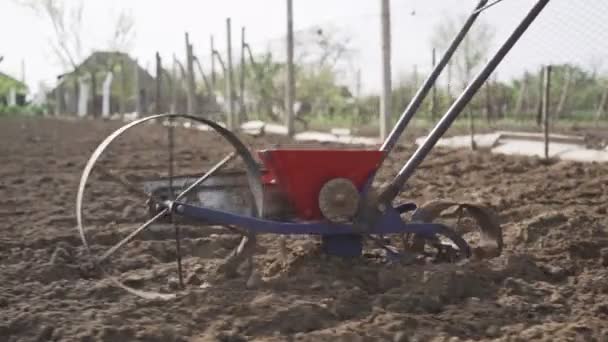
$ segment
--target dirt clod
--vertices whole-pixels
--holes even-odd
[[[222,261],[240,241],[240,235],[227,230],[183,226],[181,231],[185,289],[180,289],[176,276],[174,227],[161,225],[140,235],[104,262],[110,274],[136,290],[180,294],[176,299],[142,299],[122,289],[92,263],[75,227],[74,199],[83,166],[98,143],[121,124],[109,121],[2,118],[0,127],[0,340],[14,341],[340,341],[483,341],[572,340],[605,341],[608,337],[608,219],[605,214],[608,201],[608,165],[553,161],[545,163],[536,158],[515,157],[463,150],[434,149],[396,202],[414,201],[420,204],[436,199],[488,203],[497,208],[504,235],[503,255],[490,260],[473,260],[457,264],[411,263],[387,264],[366,244],[367,256],[346,260],[320,254],[318,239],[287,237],[285,260],[276,236],[260,235],[254,261],[256,278],[248,278],[248,272],[235,272],[231,278],[221,274]],[[137,197],[96,173],[85,213],[90,249],[94,255],[102,255],[146,218],[148,207]],[[104,162],[132,181],[166,175],[166,129],[150,124],[130,138],[122,139]],[[178,172],[201,172],[202,153],[214,163],[232,149],[202,131],[178,131]],[[401,144],[379,175],[378,183],[387,182],[416,147],[408,140]],[[243,136],[244,143],[253,149],[291,143],[287,138],[268,135],[256,138]],[[427,133],[420,130],[406,134],[404,140]],[[388,236],[390,244],[400,246],[400,239]]]

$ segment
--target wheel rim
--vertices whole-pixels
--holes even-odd
[[[110,279],[115,285],[126,290],[131,293],[141,297],[150,299],[154,298],[167,299],[174,298],[176,294],[170,294],[148,291],[142,291],[126,285],[117,278],[111,275],[107,268],[96,260],[87,237],[83,215],[83,201],[89,178],[92,171],[102,155],[113,142],[132,128],[153,120],[171,120],[179,118],[193,121],[207,126],[220,135],[234,147],[236,155],[240,157],[245,166],[247,178],[253,201],[254,210],[252,215],[263,217],[263,192],[259,167],[245,145],[231,132],[214,122],[203,118],[182,114],[160,114],[146,117],[135,121],[121,127],[104,139],[96,148],[87,162],[80,179],[76,201],[76,208],[77,226],[81,240],[91,260],[104,277]],[[147,228],[147,222],[131,234],[134,236]],[[101,260],[105,260],[112,253],[111,249],[117,246],[117,250],[121,246],[116,245],[106,252]],[[127,240],[128,236],[120,242]],[[128,240],[124,244],[132,241]]]

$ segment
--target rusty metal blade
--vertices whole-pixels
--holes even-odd
[[[458,202],[447,200],[434,200],[426,203],[418,208],[412,216],[412,221],[423,222],[432,222],[441,215],[441,213],[453,207],[457,210],[464,210],[476,223],[479,230],[480,238],[479,245],[473,249],[472,253],[475,258],[490,258],[495,257],[501,254],[503,248],[502,229],[498,218],[494,211],[486,206],[473,203]]]
[[[474,248],[473,253],[476,258],[490,258],[499,256],[501,254],[503,247],[503,242],[502,229],[498,218],[494,211],[484,206],[470,203],[463,203],[462,206],[466,211],[476,222],[480,230],[480,239],[478,247]]]

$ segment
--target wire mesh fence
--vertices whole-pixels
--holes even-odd
[[[578,2],[563,0],[553,0],[499,67],[488,83],[469,106],[476,118],[490,121],[504,119],[516,121],[535,121],[540,110],[542,77],[541,70],[543,65],[553,65],[551,112],[554,119],[575,121],[604,119],[608,84],[605,61],[608,53],[608,43],[604,32],[608,32],[608,2],[597,0]],[[310,109],[306,120],[321,124],[357,126],[374,126],[378,117],[378,92],[380,84],[380,15],[378,6],[371,11],[322,20],[296,30],[297,99]],[[441,56],[442,48],[435,38],[442,33],[447,36],[455,33],[448,23],[458,24],[477,2],[447,1],[393,1],[391,11],[392,35],[393,121],[398,117],[432,67],[432,51]],[[521,19],[534,2],[526,0],[505,0],[484,12],[471,33],[470,56],[463,51],[443,74],[437,86],[437,103],[433,106],[428,98],[419,115],[430,118],[443,112]],[[275,96],[273,100],[275,107],[282,107],[282,66],[285,60],[285,37],[277,37],[269,40],[249,42],[254,58],[261,64],[277,64],[274,69],[262,66],[264,77],[273,79],[267,85]],[[247,89],[260,80],[250,76],[247,81]],[[459,64],[467,64],[471,67],[466,73]],[[268,117],[267,113],[259,112],[256,117]],[[278,112],[270,118],[278,118]]]
[[[542,66],[553,65],[549,107],[553,121],[588,121],[607,120],[608,84],[608,2],[601,0],[572,1],[568,0],[553,0],[510,53],[466,109],[479,121],[492,123],[501,120],[528,123],[537,122],[541,106]],[[322,10],[314,21],[298,21],[298,6],[295,7],[295,33],[296,111],[298,128],[339,126],[355,128],[368,127],[368,131],[375,132],[379,115],[379,93],[381,81],[381,21],[379,1],[362,4],[336,0],[331,6],[344,6],[344,15],[325,17]],[[440,1],[394,0],[391,4],[392,80],[392,107],[391,120],[395,121],[433,67],[433,50],[437,61],[445,49],[445,44],[456,32],[461,22],[478,1],[444,0]],[[240,120],[257,119],[282,122],[285,114],[285,80],[286,38],[280,35],[270,39],[258,40],[241,39],[239,22],[233,21],[232,34],[233,77],[230,91]],[[482,13],[469,36],[437,83],[433,96],[427,98],[418,115],[423,120],[435,119],[443,113],[518,23],[535,1],[529,0],[503,0]],[[229,98],[225,73],[227,43],[225,35],[215,33],[213,52],[210,44],[194,45],[196,94],[201,114],[213,113],[221,121]],[[176,63],[167,51],[162,51],[164,81],[160,95],[147,91],[145,108],[160,108],[185,110],[187,97],[187,73],[179,65],[187,65],[185,49],[176,52]],[[245,27],[246,33],[255,32],[256,25]],[[153,63],[148,63],[149,74],[155,75]],[[212,37],[196,37],[193,41],[204,41]],[[172,102],[157,107],[155,101]]]

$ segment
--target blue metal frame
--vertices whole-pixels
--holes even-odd
[[[335,223],[328,221],[305,221],[295,222],[277,221],[215,209],[207,208],[184,203],[178,200],[164,203],[175,214],[197,221],[201,221],[212,224],[240,227],[254,234],[311,235],[322,235],[322,245],[325,252],[331,255],[346,257],[356,257],[361,255],[363,246],[362,241],[363,236],[411,233],[423,237],[432,238],[442,234],[452,240],[467,257],[471,254],[468,244],[460,237],[453,234],[445,225],[434,223],[407,223],[402,220],[401,215],[406,212],[418,210],[415,203],[404,203],[395,207],[389,206],[373,220],[373,226],[362,226],[356,223]],[[387,257],[392,260],[396,260],[402,257],[400,253],[380,243],[381,247],[387,251]],[[369,177],[361,192],[365,195],[371,188],[371,177]]]
[[[189,218],[222,225],[232,225],[247,229],[255,233],[274,234],[339,235],[373,234],[378,235],[387,234],[412,233],[427,236],[432,236],[444,232],[446,227],[440,224],[432,223],[406,223],[401,220],[400,213],[406,211],[415,209],[415,205],[410,203],[393,208],[389,207],[371,229],[364,232],[359,231],[351,224],[342,224],[325,221],[299,222],[289,222],[275,221],[237,214],[219,210],[195,206],[180,202],[175,202],[172,206],[176,214]]]

